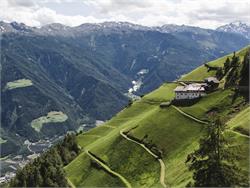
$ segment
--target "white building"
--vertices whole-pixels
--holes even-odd
[[[195,84],[191,84],[184,86],[177,86],[174,91],[175,91],[175,99],[179,100],[184,99],[193,99],[198,98],[205,95],[206,93],[205,94],[205,89],[204,84],[193,83]]]

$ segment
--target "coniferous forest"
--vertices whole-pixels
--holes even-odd
[[[65,176],[65,172],[63,167],[73,160],[77,155],[79,153],[79,149],[76,140],[76,134],[67,134],[63,140],[52,148],[33,161],[17,172],[16,176],[10,183],[10,187],[65,187],[68,185]]]

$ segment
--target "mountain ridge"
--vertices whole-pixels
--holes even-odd
[[[240,21],[236,21],[219,27],[215,30],[221,31],[235,33],[242,35],[249,39],[250,39],[250,24],[244,23]]]
[[[155,89],[165,81],[175,80],[183,74],[207,61],[236,50],[250,43],[246,38],[235,34],[207,30],[195,31],[166,33],[157,31],[139,29],[133,30],[128,22],[124,27],[120,28],[120,23],[114,29],[112,25],[107,29],[95,29],[91,25],[73,29],[56,24],[49,25],[45,28],[33,28],[17,23],[7,24],[1,21],[0,26],[6,25],[5,29],[11,31],[0,33],[2,49],[1,53],[2,77],[1,87],[2,105],[2,125],[3,138],[8,141],[1,144],[9,152],[2,152],[3,157],[14,153],[29,153],[27,146],[22,144],[27,140],[35,142],[41,139],[49,138],[54,135],[59,136],[69,131],[80,129],[88,129],[94,126],[96,120],[106,121],[128,104],[131,88],[138,88],[132,94],[139,96]],[[14,85],[18,83],[20,86],[5,90],[7,85]],[[68,119],[63,122],[59,114],[67,115]],[[55,123],[53,117],[48,117],[48,114],[56,114],[51,112],[57,112]],[[40,133],[33,128],[42,126]],[[31,82],[31,86],[26,85],[26,81]],[[49,124],[45,117],[52,121]],[[10,144],[14,147],[11,150]],[[48,29],[53,29],[52,33]],[[32,123],[37,122],[36,126]]]
[[[118,29],[138,30],[151,31],[157,31],[165,33],[179,32],[188,31],[198,30],[203,31],[201,30],[213,31],[228,32],[237,33],[247,37],[249,39],[248,33],[250,25],[246,23],[239,21],[232,22],[228,24],[220,26],[215,29],[201,28],[203,27],[184,25],[185,24],[180,25],[174,24],[164,24],[160,26],[146,26],[138,24],[127,22],[119,22],[109,21],[98,23],[84,23],[77,26],[67,26],[60,23],[53,23],[49,24],[39,27],[34,27],[28,26],[23,23],[13,22],[7,23],[9,22],[0,21],[0,32],[11,32],[16,31],[31,32],[37,32],[41,34],[44,32],[50,33],[53,31],[58,31],[62,32],[67,30],[72,31],[75,29],[81,30],[81,32],[85,32],[80,28],[88,29],[92,31],[101,29],[105,29],[109,28]]]

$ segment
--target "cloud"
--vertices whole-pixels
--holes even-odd
[[[236,20],[240,20],[246,22],[250,22],[249,8],[250,4],[249,0],[166,0],[52,0],[0,0],[0,7],[2,11],[0,13],[0,19],[6,21],[15,21],[22,22],[28,25],[41,27],[43,25],[56,22],[71,26],[79,25],[86,22],[90,23],[108,21],[128,21],[134,23],[150,26],[160,25],[172,23],[175,24],[183,24],[203,27],[208,28],[215,28],[219,26]],[[78,10],[76,16],[74,13],[74,6]],[[70,12],[72,14],[66,14]]]
[[[8,2],[9,6],[14,7],[31,7],[35,6],[35,5],[34,1],[30,0],[8,0]]]
[[[78,15],[72,16],[68,16],[61,14],[59,14],[55,11],[49,8],[40,5],[47,2],[44,0],[39,2],[41,3],[42,4],[34,3],[27,3],[29,2],[22,3],[26,0],[17,0],[13,0],[9,1],[5,0],[1,0],[1,9],[7,11],[1,11],[0,14],[0,20],[6,21],[7,22],[11,22],[15,21],[27,24],[27,25],[32,26],[40,27],[47,24],[54,23],[59,23],[64,24],[70,26],[76,26],[87,22],[96,23],[94,22],[104,21],[104,20],[93,18],[95,17],[89,16],[84,16]],[[57,0],[56,3],[62,3]],[[70,1],[68,0],[59,0],[62,1]],[[32,1],[34,2],[38,2],[39,1]]]

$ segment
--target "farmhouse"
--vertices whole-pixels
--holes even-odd
[[[203,80],[207,83],[214,84],[219,84],[219,80],[217,78],[213,77],[209,77]]]
[[[207,82],[208,86],[208,90],[212,90],[218,87],[220,82],[219,81],[217,78],[213,77],[209,77],[205,79],[204,80],[206,84]]]
[[[183,86],[177,86],[174,91],[175,93],[175,99],[179,100],[184,99],[193,99],[198,98],[205,95],[206,94],[205,91],[206,84],[192,83],[194,84],[191,84]]]

